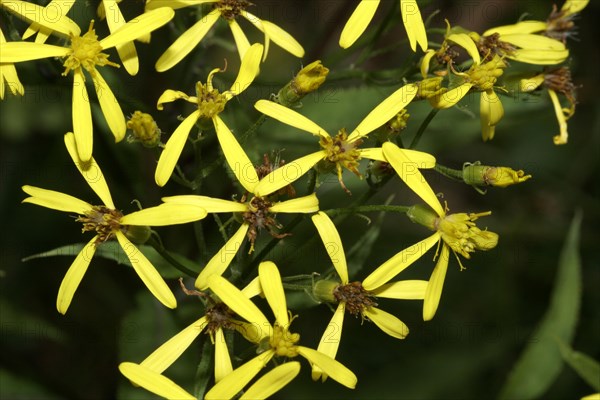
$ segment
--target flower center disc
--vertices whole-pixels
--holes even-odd
[[[82,67],[93,75],[95,72],[95,65],[103,66],[107,65],[119,67],[119,65],[108,60],[109,55],[102,52],[102,48],[93,28],[94,21],[92,20],[89,27],[88,32],[81,36],[71,36],[71,51],[62,65],[66,68],[62,75],[66,75],[70,71]]]
[[[124,216],[121,212],[117,210],[110,209],[104,206],[93,206],[91,210],[84,215],[77,218],[76,221],[84,223],[83,224],[82,232],[95,231],[98,237],[95,243],[101,243],[106,241],[111,238],[113,234],[121,228],[120,219]]]
[[[364,309],[371,307],[377,306],[376,297],[371,294],[366,290],[365,290],[360,282],[354,282],[344,285],[340,285],[335,288],[333,294],[337,301],[346,303],[346,310],[352,315],[357,316],[362,313]]]
[[[244,0],[222,0],[217,3],[216,7],[219,11],[222,17],[228,20],[232,20],[236,18],[240,13],[253,4],[248,1]]]

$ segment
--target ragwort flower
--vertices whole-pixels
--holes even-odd
[[[340,47],[347,48],[353,45],[363,33],[371,21],[380,3],[380,0],[361,0],[357,7],[347,22],[341,34],[339,41]],[[403,21],[411,49],[416,52],[417,43],[424,52],[428,47],[428,41],[424,24],[416,0],[400,0],[400,7]]]
[[[92,79],[101,108],[107,123],[117,142],[123,139],[126,131],[125,117],[115,96],[97,68],[108,65],[116,67],[120,66],[108,60],[108,54],[102,52],[112,47],[129,42],[158,28],[167,23],[174,15],[173,9],[163,8],[144,14],[125,24],[114,33],[101,40],[97,38],[91,21],[88,32],[80,36],[80,29],[65,16],[56,20],[65,23],[70,30],[70,46],[58,46],[41,43],[23,42],[0,43],[0,63],[14,63],[52,57],[61,57],[65,59],[63,65],[65,69],[62,75],[67,75],[71,70],[74,74],[72,108],[73,131],[75,135],[79,157],[84,161],[88,161],[92,157],[93,137],[93,129],[91,108],[86,88],[84,70],[88,72]],[[46,27],[55,31],[62,25],[48,24],[47,19],[41,18],[37,22]],[[18,11],[26,12],[29,8],[24,7]],[[30,17],[27,12],[23,17]]]
[[[298,345],[300,334],[289,332],[290,325],[294,318],[290,317],[279,272],[275,264],[271,262],[264,262],[259,265],[259,279],[262,290],[275,317],[275,322],[272,326],[261,311],[237,288],[220,276],[216,275],[209,278],[209,287],[233,310],[250,324],[254,326],[255,342],[259,347],[260,354],[236,369],[220,381],[206,394],[205,399],[229,399],[235,395],[266,366],[271,359],[276,356],[290,358],[301,356],[307,359],[310,363],[319,367],[330,377],[348,388],[354,388],[358,379],[350,370],[340,363],[322,352],[306,347]]]
[[[161,56],[156,63],[156,70],[162,72],[172,68],[191,52],[204,37],[220,17],[226,20],[231,30],[241,59],[243,59],[246,53],[251,47],[248,39],[236,21],[237,16],[241,16],[265,34],[265,47],[264,58],[266,58],[271,40],[276,44],[296,57],[303,57],[304,49],[290,34],[271,22],[259,18],[245,10],[253,4],[246,0],[188,0],[184,1],[162,0],[149,0],[146,5],[146,11],[160,7],[170,7],[174,9],[204,4],[214,4],[213,10],[201,18],[191,27],[182,34]]]
[[[169,89],[162,94],[157,103],[157,109],[163,110],[163,104],[183,99],[197,106],[197,110],[185,118],[170,137],[159,159],[155,174],[155,180],[158,186],[164,186],[170,178],[182,151],[190,131],[198,119],[211,120],[217,132],[217,137],[221,138],[217,131],[223,127],[227,128],[219,115],[224,109],[228,101],[248,88],[258,74],[263,48],[262,44],[253,44],[246,53],[243,59],[236,79],[229,90],[220,93],[218,89],[214,88],[212,81],[214,74],[222,70],[214,69],[209,73],[206,83],[196,82],[196,96],[189,96],[182,92]]]
[[[128,237],[149,236],[148,226],[161,226],[185,223],[203,219],[206,215],[206,211],[198,206],[177,204],[165,204],[141,210],[125,215],[115,207],[105,179],[96,161],[92,158],[86,162],[82,161],[77,154],[74,135],[68,132],[64,139],[69,154],[78,169],[89,185],[102,201],[102,205],[93,205],[69,195],[54,191],[30,186],[23,186],[23,191],[31,196],[22,201],[61,211],[78,214],[76,221],[84,223],[82,232],[95,231],[95,235],[81,250],[64,277],[60,287],[57,299],[57,309],[61,314],[65,314],[98,246],[115,237],[129,259],[133,268],[153,295],[169,308],[175,308],[177,304],[175,298],[161,276],[146,257],[138,250]]]
[[[418,253],[419,258],[438,241],[441,245],[441,251],[436,252],[437,262],[426,289],[423,310],[423,320],[432,320],[438,307],[447,270],[450,251],[454,253],[462,269],[462,265],[457,253],[469,260],[471,253],[477,250],[484,251],[490,250],[497,245],[498,235],[493,232],[479,229],[474,222],[480,217],[490,215],[491,212],[464,214],[466,213],[447,214],[437,197],[418,169],[412,169],[407,173],[406,164],[410,165],[414,164],[407,153],[392,143],[384,143],[383,152],[386,158],[400,177],[430,208],[418,206],[413,207],[407,214],[411,220],[427,227],[436,232],[421,243],[423,247]],[[390,263],[387,268],[381,267],[362,283],[368,288],[388,280],[390,275],[394,276],[406,267],[403,262],[396,265]]]

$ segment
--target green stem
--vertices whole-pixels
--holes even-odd
[[[450,168],[436,163],[434,170],[439,173],[451,179],[456,180],[462,182],[464,182],[463,175],[463,171],[461,170],[452,169]]]
[[[360,65],[368,59],[381,35],[389,28],[392,18],[395,14],[396,8],[399,3],[396,0],[393,4],[385,18],[383,22],[379,25],[377,30],[367,46],[363,50],[358,59],[355,65]]]
[[[384,205],[364,205],[358,206],[345,208],[324,210],[322,211],[331,216],[334,216],[342,214],[348,214],[372,212],[394,212],[405,213],[411,208],[408,206]]]
[[[409,149],[414,149],[418,144],[424,132],[437,113],[439,112],[439,109],[433,108],[421,124],[411,143],[409,147]]]
[[[151,236],[146,243],[153,247],[158,253],[174,267],[183,273],[189,276],[194,278],[198,276],[198,272],[189,269],[181,264],[173,257],[171,255],[157,239]]]
[[[239,141],[242,145],[246,140],[265,122],[267,117],[263,114],[261,114],[261,116],[257,119],[253,125],[240,136]]]

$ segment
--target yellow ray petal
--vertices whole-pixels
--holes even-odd
[[[147,2],[145,10],[151,10],[163,7],[169,7],[173,9],[178,9],[186,7],[191,6],[209,3],[215,3],[221,0],[153,0]]]
[[[254,166],[239,143],[226,125],[218,115],[214,115],[213,120],[218,139],[225,157],[230,168],[242,186],[249,192],[254,193],[254,189],[259,180]]]
[[[526,93],[531,92],[538,88],[538,87],[544,83],[544,74],[542,73],[531,78],[523,79],[520,80],[519,87],[521,92]]]
[[[163,110],[164,108],[163,104],[172,102],[179,99],[183,99],[192,103],[196,103],[197,101],[196,97],[191,97],[184,93],[180,91],[170,90],[172,89],[167,89],[162,94],[157,102],[157,110]]]
[[[558,64],[566,60],[569,55],[569,49],[561,50],[547,50],[525,49],[517,49],[508,54],[507,57],[516,61],[533,64],[546,65],[551,65]]]
[[[436,232],[429,237],[401,251],[389,259],[376,269],[363,281],[362,285],[366,290],[373,291],[379,288],[388,282],[422,256],[440,240],[440,234]]]
[[[258,74],[260,69],[260,64],[262,56],[263,48],[261,44],[255,43],[245,53],[243,57],[238,75],[228,92],[224,92],[229,99],[234,96],[238,95],[248,88]]]
[[[496,126],[504,115],[504,110],[501,101],[493,89],[481,92],[480,103],[480,117],[482,132],[482,136],[484,141],[493,139]]]
[[[247,297],[250,298],[263,294],[262,288],[260,284],[260,280],[258,276],[257,276],[248,284],[242,289],[242,293]]]
[[[4,99],[5,85],[5,80],[9,89],[13,95],[24,95],[24,87],[20,81],[16,70],[15,66],[11,64],[0,64],[0,99]]]
[[[139,364],[157,373],[161,373],[172,365],[191,344],[204,329],[207,324],[207,317],[204,316],[193,323],[163,344]]]
[[[248,210],[248,206],[244,203],[235,202],[235,201],[213,198],[205,196],[189,195],[180,195],[161,198],[164,202],[169,203],[189,204],[194,206],[203,208],[209,213],[238,212],[244,212]]]
[[[0,62],[5,63],[15,63],[55,57],[66,57],[70,49],[65,47],[27,42],[8,42],[4,43],[0,43]]]
[[[187,392],[168,378],[141,365],[128,362],[124,362],[119,365],[119,369],[122,374],[132,382],[153,393],[167,399],[196,400],[196,398]]]
[[[320,236],[333,265],[341,279],[341,284],[346,284],[349,282],[347,265],[343,246],[338,231],[333,222],[324,212],[319,211],[319,212],[311,217],[314,224]]]
[[[115,234],[123,250],[131,262],[132,266],[143,282],[150,291],[161,303],[170,308],[175,308],[177,304],[175,297],[165,282],[162,277],[148,259],[143,255],[139,249],[129,241],[121,231],[116,231]]]
[[[378,0],[361,0],[359,4],[350,17],[343,29],[339,41],[339,46],[345,49],[351,46],[364,32],[368,25],[371,21],[379,5],[380,1]]]
[[[475,43],[470,36],[465,33],[459,33],[455,34],[452,34],[446,37],[446,40],[454,43],[465,49],[470,56],[473,60],[474,64],[480,64],[481,60],[480,56],[479,51]]]
[[[177,64],[192,51],[208,32],[220,16],[218,9],[214,9],[210,13],[203,17],[180,36],[178,38],[159,58],[155,65],[156,71],[163,72],[171,68]]]
[[[410,103],[417,93],[417,84],[409,84],[402,87],[393,93],[372,110],[359,124],[349,136],[347,141],[352,142],[367,135],[387,122]]]
[[[459,86],[452,89],[448,90],[429,99],[432,106],[439,109],[444,109],[449,108],[457,104],[469,91],[473,86],[473,84],[469,82],[465,82]]]
[[[510,34],[501,36],[501,40],[523,49],[538,50],[566,50],[565,44],[560,41],[545,36],[533,34]]]
[[[81,161],[78,155],[74,134],[70,132],[64,135],[64,140],[67,150],[75,165],[88,184],[107,207],[111,209],[116,209],[111,196],[107,183],[101,170],[94,158],[90,158],[90,160],[86,162]]]
[[[317,351],[335,359],[340,343],[345,311],[345,303],[341,301],[338,305],[335,312],[322,337],[319,344]],[[322,381],[326,381],[327,376],[319,366],[313,364],[311,373],[312,379],[316,381],[320,378]]]
[[[237,253],[243,242],[246,234],[249,228],[249,224],[243,223],[238,230],[217,253],[217,254],[212,257],[201,272],[195,282],[196,289],[205,290],[208,286],[208,278],[212,275],[222,275],[229,265]]]
[[[92,209],[92,205],[86,202],[66,194],[54,191],[26,185],[21,187],[23,191],[31,196],[21,201],[24,203],[29,203],[56,210],[61,211],[80,214],[81,216]]]
[[[416,45],[419,44],[419,45],[424,53],[428,47],[428,41],[424,24],[416,0],[401,0],[400,3],[401,12],[404,25],[409,41],[410,46],[413,51],[416,51]]]
[[[300,368],[300,363],[296,361],[290,361],[276,367],[257,380],[240,398],[240,400],[263,399],[268,398],[285,386],[298,375]]]
[[[306,196],[285,201],[277,203],[270,207],[269,211],[275,213],[311,213],[319,211],[319,204],[315,192],[310,195]]]
[[[71,34],[77,36],[81,33],[80,29],[76,23],[66,16],[61,7],[43,7],[33,3],[29,2],[14,0],[1,0],[0,6],[21,18],[29,22],[34,22],[52,31],[60,33],[64,36],[68,36]]]
[[[27,39],[37,32],[37,35],[35,39],[35,43],[44,43],[53,31],[39,24],[34,22],[28,27],[26,31],[22,36],[23,39]],[[68,0],[53,0],[45,6],[47,10],[54,7],[56,14],[66,16],[75,2]],[[79,26],[74,27],[73,33],[79,32]],[[60,34],[64,36],[68,36],[66,32]]]
[[[385,157],[392,166],[399,176],[407,185],[413,191],[424,201],[440,216],[445,215],[444,210],[435,194],[419,170],[419,164],[410,159],[408,154],[391,142],[385,142],[382,147]]]
[[[233,371],[233,369],[230,358],[226,341],[221,327],[218,327],[215,332],[214,342],[215,344],[215,382],[218,382]]]
[[[247,321],[257,326],[263,330],[261,337],[269,336],[269,329],[270,325],[267,319],[254,303],[247,298],[243,293],[227,280],[219,275],[213,275],[208,279],[209,287],[219,298],[225,304],[238,315]]]
[[[298,43],[294,37],[284,30],[278,26],[268,21],[261,20],[262,30],[268,38],[280,47],[288,52],[293,55],[300,58],[304,56],[304,50],[302,46]]]
[[[559,124],[560,131],[559,135],[554,136],[554,144],[558,145],[561,144],[566,144],[568,140],[568,128],[565,116],[561,105],[557,95],[555,91],[549,88],[548,93],[552,101],[556,117]]]
[[[213,386],[205,395],[205,400],[216,400],[231,399],[244,388],[248,382],[250,382],[270,360],[274,354],[273,350],[267,350],[267,351],[257,356],[236,369]]]
[[[590,0],[567,0],[563,5],[560,10],[563,11],[567,14],[565,15],[571,15],[575,13],[577,13],[581,11],[588,5],[589,1]]]
[[[159,159],[155,173],[155,181],[158,186],[164,186],[170,178],[180,156],[190,131],[198,119],[200,114],[200,110],[196,110],[191,114],[185,118],[172,134],[164,148]]]
[[[91,159],[93,147],[93,128],[89,96],[85,84],[85,80],[82,69],[80,68],[74,70],[74,76],[72,100],[72,114],[73,130],[77,147],[78,156],[81,161],[86,162]]]
[[[305,156],[279,167],[260,180],[254,189],[254,193],[258,196],[266,196],[277,191],[282,188],[294,182],[305,174],[318,162],[326,157],[326,151],[319,151]]]
[[[313,134],[313,135],[327,137],[330,135],[325,130],[311,120],[296,112],[286,107],[267,100],[260,100],[255,104],[255,108],[262,113],[268,116],[286,124]]]
[[[436,55],[436,51],[429,49],[431,50],[427,50],[422,59],[420,65],[420,71],[423,78],[427,78],[431,59]]]
[[[139,63],[135,46],[133,42],[126,42],[116,47],[119,57],[128,73],[133,76],[136,75],[139,69]],[[110,32],[114,33],[126,23],[125,19],[122,14],[116,0],[102,0],[102,2],[104,9],[109,11],[106,19]]]
[[[406,280],[386,284],[379,287],[373,291],[373,294],[378,297],[411,300],[420,300],[424,299],[425,293],[427,287],[428,281],[420,280]]]
[[[389,335],[398,339],[404,339],[409,333],[408,327],[399,319],[393,315],[375,307],[369,307],[364,311],[364,315],[377,325],[382,331]]]
[[[174,11],[170,8],[165,7],[158,9],[149,11],[144,13],[121,26],[117,31],[112,33],[100,41],[101,49],[107,49],[127,42],[131,42],[136,39],[149,33],[159,28],[164,25],[172,19],[174,15]]]
[[[423,310],[423,317],[424,321],[428,321],[433,318],[437,310],[441,296],[444,282],[448,266],[450,252],[447,245],[443,244],[438,260],[430,278],[425,294]]]
[[[260,327],[255,324],[240,320],[235,320],[234,323],[233,329],[242,335],[248,341],[255,344],[259,344],[264,335],[265,329],[264,327]],[[258,281],[258,276],[254,279]],[[266,329],[271,329],[271,326]],[[242,293],[246,294],[245,292]]]
[[[119,142],[124,138],[126,130],[126,124],[125,117],[117,100],[109,86],[104,79],[99,71],[96,71],[96,73],[93,77],[93,81],[95,85],[96,92],[103,114],[109,127],[115,138],[115,142]]]
[[[301,346],[297,346],[298,353],[312,363],[316,365],[335,381],[351,389],[355,388],[357,381],[357,379],[354,373],[339,362],[324,354],[316,350]]]
[[[87,269],[96,250],[96,245],[97,235],[88,242],[78,254],[65,275],[61,283],[58,294],[56,306],[59,313],[64,314],[67,312],[73,297]]]
[[[269,261],[259,263],[259,277],[261,286],[264,294],[278,324],[283,327],[288,327],[289,323],[289,319],[285,295],[280,274],[275,264]]]
[[[240,59],[242,61],[244,57],[250,46],[249,40],[239,25],[235,20],[236,19],[232,19],[228,21],[230,29],[233,35],[236,45]]]
[[[205,209],[194,205],[175,203],[165,203],[158,206],[140,210],[127,215],[121,218],[121,224],[126,225],[149,226],[166,226],[191,222],[206,218],[207,212]]]
[[[419,169],[427,169],[434,168],[436,163],[435,157],[431,154],[419,151],[407,149],[403,149],[403,152],[417,165]],[[384,155],[382,148],[369,148],[365,149],[359,149],[362,158],[364,158],[386,162],[388,162]]]
[[[491,28],[484,32],[481,36],[489,36],[497,33],[501,36],[511,34],[524,34],[545,31],[547,28],[547,23],[540,21],[522,21],[516,24],[507,25]]]

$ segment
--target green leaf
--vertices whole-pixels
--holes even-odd
[[[213,376],[214,366],[214,346],[205,334],[204,334],[202,347],[201,358],[196,371],[196,376],[194,388],[194,394],[199,399],[203,398],[205,393],[207,392],[208,386]]]
[[[549,307],[545,315],[518,361],[515,365],[500,393],[499,399],[532,399],[542,396],[560,372],[563,366],[563,361],[556,343],[557,339],[565,343],[570,343],[573,337],[579,311],[581,292],[581,270],[579,250],[581,217],[581,213],[577,212],[573,219],[560,256],[554,287]]]
[[[176,269],[157,252],[153,247],[146,245],[137,245],[137,247],[148,259],[165,279],[175,279],[182,276],[182,272]],[[96,251],[95,256],[104,258],[115,261],[116,263],[131,266],[129,259],[119,244],[113,240],[100,245]],[[58,256],[76,256],[84,246],[84,243],[76,243],[59,247],[55,249],[29,256],[22,259],[23,263],[34,259]],[[199,266],[193,261],[179,254],[170,252],[168,253],[178,262],[184,266],[192,270],[196,270]]]
[[[569,346],[561,341],[558,341],[560,352],[563,358],[577,373],[580,377],[588,383],[591,387],[600,392],[600,363],[589,356],[583,353],[574,350]]]

